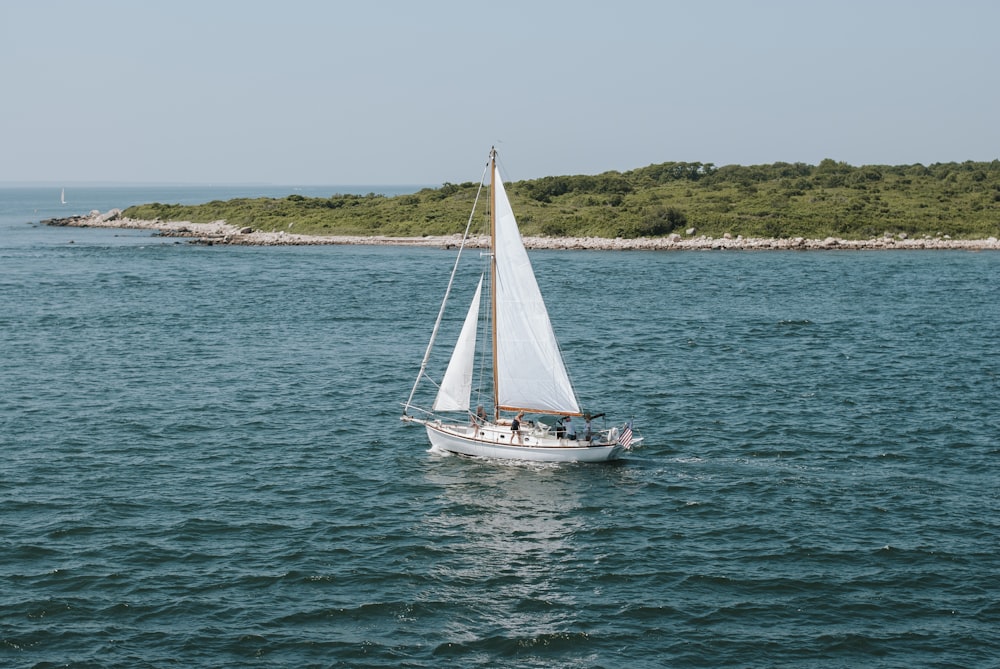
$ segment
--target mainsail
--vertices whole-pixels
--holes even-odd
[[[496,330],[497,404],[502,409],[568,414],[580,414],[579,406],[562,358],[541,293],[538,286],[499,173],[498,167],[494,166],[495,245],[494,250],[495,272],[494,286]]]

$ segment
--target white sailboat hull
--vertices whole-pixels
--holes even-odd
[[[579,462],[586,463],[605,462],[618,459],[625,449],[620,443],[590,443],[539,435],[533,432],[526,433],[521,444],[512,437],[508,427],[501,425],[490,425],[478,430],[468,427],[410,418],[412,421],[424,424],[431,444],[438,450],[469,456],[489,458],[545,462]]]

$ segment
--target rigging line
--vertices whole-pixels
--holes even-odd
[[[431,336],[416,379],[409,396],[404,406],[404,416],[409,410],[421,378],[425,372],[433,346],[441,324],[446,306],[466,243],[485,180],[486,172],[489,168],[489,162],[487,162],[467,224],[449,280],[432,332]]]
[[[479,355],[476,394],[476,406],[483,405],[483,397],[489,397],[484,387],[487,382],[487,362],[490,358],[490,348],[484,344],[477,346]],[[480,307],[479,322],[477,335],[479,342],[488,342],[491,330],[491,311],[487,306]],[[489,272],[489,262],[484,262],[483,277],[487,276]]]
[[[550,324],[550,328],[552,329],[554,338],[560,361],[562,362],[564,372],[569,383],[571,392],[575,401],[577,407],[580,408],[580,399],[576,390],[576,386],[570,373],[570,366],[566,364],[566,358],[559,340],[555,335],[555,328]]]

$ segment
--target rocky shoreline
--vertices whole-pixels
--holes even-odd
[[[942,237],[909,238],[905,234],[891,235],[865,240],[785,238],[749,238],[727,235],[721,238],[698,236],[690,229],[686,237],[675,233],[662,238],[612,239],[591,237],[575,238],[524,237],[524,245],[531,249],[624,250],[852,250],[933,249],[1000,250],[1000,242],[994,237],[978,240],[959,240]],[[103,214],[95,210],[91,214],[43,220],[42,224],[51,226],[92,227],[155,230],[159,236],[185,238],[194,243],[210,245],[217,244],[264,246],[287,245],[396,245],[450,248],[461,244],[461,235],[413,237],[362,236],[316,236],[277,232],[256,231],[251,228],[234,226],[221,221],[206,223],[130,219],[122,216],[121,210],[113,209]],[[488,240],[483,237],[471,239],[466,245],[476,248],[486,247]]]

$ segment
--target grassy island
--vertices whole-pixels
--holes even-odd
[[[507,190],[525,236],[625,238],[662,237],[675,233],[685,236],[693,227],[698,235],[770,238],[820,238],[867,239],[885,234],[978,239],[1000,236],[1000,161],[857,167],[827,159],[815,166],[804,163],[717,167],[709,163],[668,162],[624,172],[607,172],[597,175],[558,176],[508,183]],[[377,235],[414,237],[462,233],[479,186],[469,181],[397,196],[332,194],[329,198],[286,197],[215,201],[199,205],[145,204],[128,208],[122,214],[132,219],[207,222],[220,220],[262,231],[285,231],[308,235]],[[487,206],[482,200],[478,211],[485,217]]]

